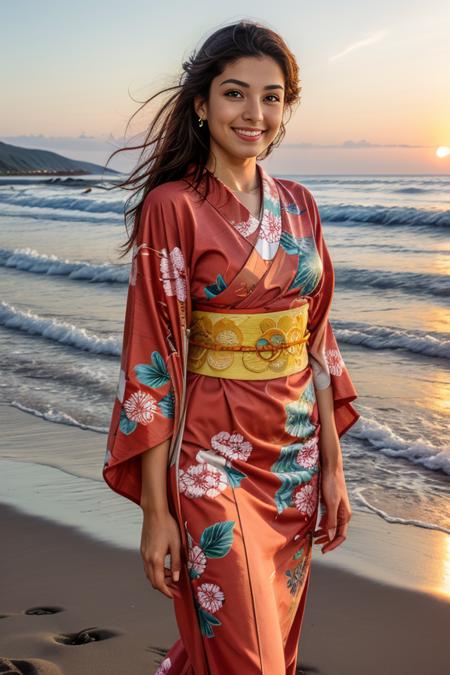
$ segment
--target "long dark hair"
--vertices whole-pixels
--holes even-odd
[[[144,200],[148,192],[162,183],[183,178],[189,165],[194,164],[194,170],[190,178],[195,188],[199,187],[209,156],[210,147],[208,125],[198,126],[193,100],[197,95],[208,101],[211,81],[223,72],[227,64],[243,57],[256,56],[270,56],[278,63],[285,77],[285,90],[284,107],[292,114],[293,107],[300,99],[299,69],[295,57],[280,36],[271,29],[251,21],[243,20],[216,30],[182,65],[183,70],[177,85],[162,89],[145,101],[132,116],[129,121],[146,105],[162,94],[171,93],[154,117],[142,144],[118,149],[111,154],[108,161],[117,153],[129,150],[141,150],[138,163],[126,180],[115,185],[135,192],[126,200],[125,219],[127,233],[129,220],[133,225],[130,237],[119,248],[124,250],[120,257],[124,257],[132,247],[138,234],[139,220]],[[285,134],[285,125],[282,121],[278,135],[257,159],[265,159],[281,142]]]

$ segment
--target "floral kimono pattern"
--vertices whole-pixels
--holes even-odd
[[[133,250],[117,393],[113,407],[102,476],[113,490],[139,505],[141,489],[140,454],[168,439],[167,488],[170,508],[179,525],[182,542],[182,573],[173,597],[180,637],[157,668],[158,675],[202,675],[241,672],[247,675],[294,675],[309,580],[313,537],[320,500],[320,422],[315,391],[332,386],[336,430],[341,437],[360,417],[352,404],[357,394],[337,344],[329,318],[334,288],[333,266],[323,235],[317,204],[309,190],[295,181],[271,178],[259,164],[263,205],[261,220],[254,218],[226,185],[205,169],[201,184],[195,189],[190,166],[182,179],[160,185],[147,195],[142,209],[138,239]],[[272,312],[303,305],[308,304],[308,366],[298,373],[271,379],[239,380],[208,376],[186,370],[190,327],[193,309],[221,312]]]

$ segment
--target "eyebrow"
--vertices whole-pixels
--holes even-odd
[[[240,80],[232,78],[222,81],[221,85],[228,83],[234,83],[240,86],[248,88],[251,86],[249,84]],[[275,89],[283,89],[285,88],[281,85],[277,84],[273,84],[269,85],[267,85],[263,88],[266,90]]]

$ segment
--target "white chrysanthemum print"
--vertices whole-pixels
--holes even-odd
[[[155,670],[155,675],[163,675],[166,673],[168,673],[172,666],[171,660],[170,657],[166,657],[160,664],[156,671]]]
[[[301,466],[305,468],[310,468],[314,467],[317,463],[319,458],[319,451],[318,438],[319,437],[315,436],[310,438],[307,442],[303,444],[296,457],[296,462]]]
[[[197,596],[201,607],[212,613],[214,613],[222,607],[224,599],[224,593],[218,585],[213,583],[202,583],[197,590]]]
[[[294,495],[294,503],[299,512],[309,517],[313,514],[317,501],[317,489],[314,483],[306,483],[301,485]]]
[[[242,236],[247,237],[254,233],[259,225],[259,220],[252,215],[250,217],[247,221],[243,221],[239,223],[233,224],[236,229]]]
[[[237,433],[230,434],[228,431],[222,431],[215,435],[211,439],[211,444],[212,448],[228,459],[233,460],[238,460],[247,461],[252,450],[252,446],[250,442],[245,440],[241,434]]]
[[[344,362],[340,353],[339,349],[326,349],[325,352],[325,357],[331,374],[337,376],[341,376],[344,368]]]
[[[218,469],[207,463],[200,463],[202,464],[191,465],[187,470],[179,469],[179,480],[180,492],[190,498],[196,498],[205,496],[212,497],[217,497],[227,486],[226,476]]]
[[[139,391],[133,393],[123,404],[126,414],[129,420],[140,423],[145,425],[151,422],[154,418],[154,414],[157,409],[156,399],[150,394],[139,390]]]
[[[189,549],[188,556],[188,560],[187,564],[188,570],[192,571],[198,577],[203,573],[206,567],[207,558],[204,552],[200,546],[196,545]]]
[[[164,247],[161,251],[160,269],[162,277],[163,285],[166,295],[171,296],[176,295],[177,299],[184,302],[186,299],[186,270],[184,258],[182,252],[178,247],[174,247],[168,256],[167,250]]]
[[[279,241],[281,234],[282,226],[281,217],[273,213],[274,212],[267,211],[261,225],[260,237],[265,240],[271,243],[274,243]]]

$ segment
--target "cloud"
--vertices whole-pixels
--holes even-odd
[[[32,147],[59,151],[87,151],[113,149],[119,145],[121,139],[117,139],[111,134],[105,134],[97,137],[87,135],[83,132],[77,136],[49,136],[42,134],[25,134],[14,136],[1,136],[0,138],[3,142],[24,147]]]
[[[366,38],[357,41],[353,43],[348,46],[342,51],[335,55],[330,57],[329,61],[334,61],[351,52],[378,42],[382,40],[387,34],[387,30],[383,29],[367,36]]]
[[[380,148],[404,148],[409,149],[426,148],[435,147],[431,145],[396,144],[396,143],[391,144],[385,143],[372,143],[363,139],[358,141],[347,140],[336,144],[325,144],[302,142],[304,143],[291,143],[281,144],[283,148],[297,149],[301,148],[306,149],[357,149]]]

